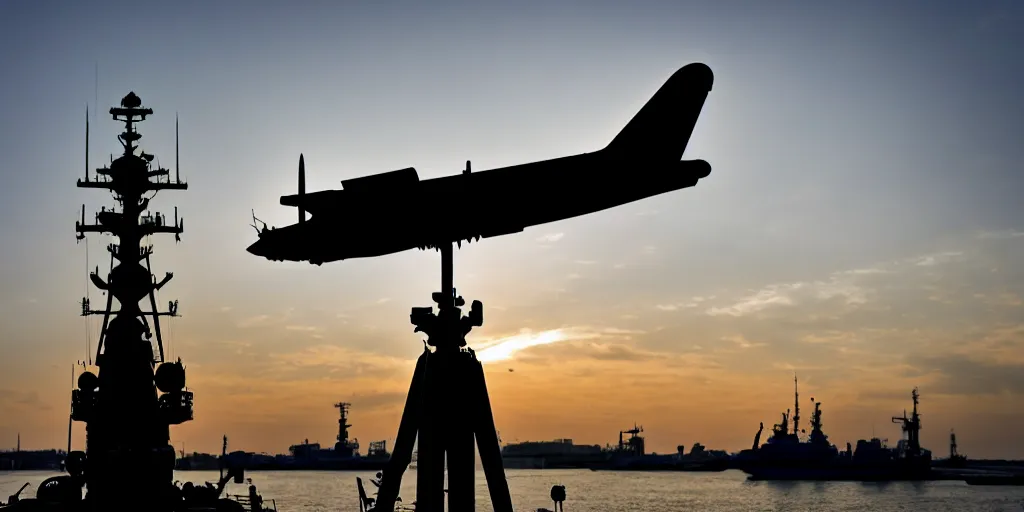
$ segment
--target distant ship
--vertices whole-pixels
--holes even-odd
[[[38,450],[22,451],[21,446],[20,432],[17,437],[17,444],[14,451],[0,451],[0,471],[37,470],[62,470],[68,453],[60,450]]]
[[[502,447],[502,459],[506,468],[523,469],[571,469],[669,471],[722,471],[729,468],[729,456],[725,451],[707,450],[699,443],[695,443],[690,453],[686,455],[684,446],[679,446],[675,454],[648,454],[645,450],[645,439],[639,435],[644,430],[635,424],[632,429],[620,431],[618,445],[603,448],[598,445],[575,445],[571,439],[557,439],[553,441],[514,443]],[[628,438],[623,438],[623,434],[630,434]]]
[[[931,451],[921,448],[919,438],[921,424],[917,409],[919,397],[916,387],[912,393],[914,408],[911,417],[894,417],[893,421],[901,424],[906,437],[900,441],[895,448],[889,448],[881,439],[859,440],[855,452],[848,442],[845,451],[840,452],[828,439],[822,428],[820,402],[813,402],[815,407],[811,422],[811,433],[806,440],[800,439],[798,393],[793,419],[793,428],[789,428],[789,412],[783,413],[782,422],[774,426],[772,435],[764,445],[757,446],[761,431],[757,435],[752,449],[742,451],[734,460],[735,467],[744,471],[754,480],[836,480],[869,481],[926,480],[938,478],[931,470]]]
[[[331,448],[322,448],[319,443],[310,443],[308,439],[289,447],[289,455],[272,455],[240,451],[236,451],[222,455],[225,467],[255,470],[354,470],[375,471],[383,469],[390,457],[384,440],[371,442],[367,454],[362,456],[359,451],[360,447],[357,439],[349,439],[348,429],[353,425],[348,423],[348,414],[351,404],[343,402],[333,405],[340,410],[339,431],[335,445]],[[192,470],[215,469],[220,466],[219,460],[212,455],[194,454],[187,456],[182,455],[175,468],[181,470]]]
[[[39,470],[63,470],[64,462],[68,456],[66,451],[52,449],[50,450],[16,451],[10,452],[0,452],[0,471]]]
[[[606,458],[606,454],[599,445],[575,445],[572,439],[558,439],[551,441],[532,441],[505,445],[501,451],[504,468],[515,469],[571,469],[588,468],[602,463]]]
[[[645,438],[638,435],[643,432],[643,427],[634,425],[632,429],[620,431],[618,445],[607,451],[608,456],[603,463],[591,469],[597,469],[621,471],[723,471],[729,467],[729,456],[725,451],[707,450],[699,443],[695,443],[689,454],[685,454],[685,447],[681,445],[677,447],[677,452],[673,454],[646,454]],[[624,439],[623,434],[629,434],[630,438]]]
[[[963,454],[959,453],[957,449],[956,433],[951,430],[950,435],[950,456],[946,459],[941,459],[933,463],[933,467],[950,468],[965,468],[968,464],[967,457]]]
[[[307,439],[305,442],[289,447],[290,456],[280,456],[272,457],[246,454],[247,458],[243,463],[248,469],[273,470],[354,470],[379,471],[385,467],[391,455],[386,451],[386,441],[372,441],[365,457],[358,452],[358,443],[354,441],[347,444],[337,443],[333,449],[322,449],[319,443],[309,443]]]

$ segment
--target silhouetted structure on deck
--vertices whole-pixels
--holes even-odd
[[[413,308],[410,320],[426,337],[424,352],[417,363],[391,461],[386,469],[372,510],[393,511],[403,473],[409,464],[418,432],[417,510],[444,511],[444,467],[447,454],[449,511],[474,511],[474,435],[477,441],[494,510],[510,512],[512,508],[481,363],[466,345],[466,334],[483,323],[482,302],[473,300],[468,316],[461,314],[466,301],[457,295],[453,283],[453,244],[519,232],[528,227],[591,213],[690,186],[710,174],[710,165],[702,160],[680,161],[713,82],[712,70],[702,64],[691,64],[675,72],[607,147],[595,152],[474,173],[468,163],[460,175],[420,181],[414,167],[342,181],[343,189],[306,193],[304,158],[300,156],[299,195],[281,197],[281,204],[298,207],[298,223],[281,229],[256,228],[259,238],[247,251],[274,261],[308,261],[315,264],[345,259],[376,256],[417,248],[441,251],[441,290],[432,296],[439,310],[435,316],[432,307]],[[541,201],[540,197],[559,197],[559,201]]]

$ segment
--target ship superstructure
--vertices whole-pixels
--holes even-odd
[[[335,451],[338,456],[345,457],[351,457],[358,454],[359,448],[358,440],[349,440],[348,428],[352,426],[348,421],[348,411],[352,404],[345,402],[339,402],[333,406],[339,409],[340,417],[338,421],[339,425],[339,432],[335,446]]]
[[[77,187],[107,190],[117,204],[102,207],[87,224],[85,205],[75,227],[77,241],[85,240],[87,233],[109,234],[118,240],[105,247],[110,256],[110,268],[102,276],[98,265],[89,275],[90,282],[106,296],[104,308],[94,309],[88,294],[81,302],[81,316],[103,315],[95,359],[98,372],[82,371],[72,394],[67,457],[63,465],[68,474],[49,478],[38,486],[35,498],[20,499],[21,491],[0,508],[13,511],[30,510],[79,511],[147,510],[157,512],[212,510],[242,511],[244,500],[252,511],[267,511],[253,485],[246,500],[223,498],[222,493],[230,479],[243,484],[243,470],[229,467],[216,486],[177,485],[173,480],[175,450],[169,443],[170,426],[193,420],[193,394],[185,386],[185,369],[180,360],[167,361],[159,318],[177,316],[178,301],[170,301],[165,311],[158,308],[156,293],[174,277],[169,271],[158,281],[152,272],[150,236],[172,233],[179,242],[184,226],[175,209],[173,218],[150,209],[152,199],[161,190],[187,190],[187,184],[181,181],[177,165],[172,179],[170,170],[153,164],[155,156],[140,149],[137,125],[153,114],[133,91],[108,111],[114,120],[124,124],[124,131],[117,136],[123,152],[103,167],[94,170],[89,167],[89,115],[86,111],[86,170]],[[86,451],[71,451],[71,422],[86,423]]]
[[[83,299],[81,315],[103,315],[95,362],[99,376],[87,371],[80,375],[73,395],[72,420],[86,422],[87,436],[84,475],[89,498],[112,506],[126,497],[125,486],[144,496],[163,496],[172,485],[175,453],[169,442],[169,427],[193,419],[193,393],[185,389],[185,370],[180,361],[166,362],[159,317],[177,317],[178,303],[172,300],[164,312],[157,308],[156,293],[172,279],[170,271],[159,281],[153,276],[151,262],[154,246],[147,241],[152,234],[173,234],[178,242],[184,227],[175,207],[174,219],[150,210],[150,202],[160,190],[187,190],[176,169],[172,180],[168,169],[153,165],[154,156],[139,149],[140,134],[135,126],[153,113],[133,91],[121,100],[120,106],[108,110],[114,120],[124,123],[124,130],[118,137],[124,152],[90,176],[87,156],[86,174],[77,187],[108,190],[117,204],[114,208],[102,207],[91,224],[86,223],[84,206],[75,230],[80,241],[89,233],[106,233],[118,239],[107,246],[111,266],[104,279],[98,268],[88,276],[95,287],[106,293],[106,305],[94,310],[88,297]]]
[[[903,458],[917,458],[921,457],[923,453],[920,443],[921,420],[918,412],[919,398],[918,388],[912,390],[913,410],[910,418],[907,417],[905,409],[902,417],[892,417],[892,422],[900,424],[902,432],[906,436],[898,444],[897,448],[899,456]]]
[[[643,430],[642,426],[637,426],[635,423],[633,428],[620,431],[618,443],[614,455],[618,456],[635,457],[640,457],[644,456],[646,452],[645,447],[645,438],[639,435]],[[623,434],[630,434],[629,438],[623,438]]]

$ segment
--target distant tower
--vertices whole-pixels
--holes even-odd
[[[173,221],[158,213],[149,213],[150,200],[160,190],[187,190],[187,185],[176,176],[172,182],[169,170],[152,166],[154,156],[137,150],[141,136],[134,126],[153,113],[133,92],[122,98],[120,106],[108,110],[114,120],[124,123],[125,129],[118,137],[124,153],[90,178],[86,148],[86,177],[77,181],[78,187],[110,190],[118,206],[113,208],[104,207],[95,216],[95,224],[86,224],[84,204],[80,221],[76,223],[77,239],[84,239],[86,233],[108,233],[119,240],[107,246],[112,265],[104,281],[97,268],[89,276],[93,284],[107,295],[104,309],[92,310],[88,297],[82,300],[82,315],[104,315],[96,355],[99,376],[87,371],[79,376],[78,387],[73,393],[72,419],[87,423],[87,447],[84,476],[88,492],[87,499],[110,509],[135,509],[140,495],[152,501],[169,493],[173,484],[175,450],[169,443],[169,426],[192,420],[192,393],[185,390],[185,368],[179,362],[165,362],[159,316],[177,316],[177,301],[170,302],[167,312],[158,311],[155,293],[173,277],[169,271],[160,282],[152,275],[150,259],[154,247],[148,243],[151,234],[170,233],[179,241],[184,225],[175,212]],[[140,301],[148,302],[148,311],[140,307]],[[111,309],[116,298],[119,309]]]
[[[353,456],[353,447],[349,440],[348,428],[353,425],[347,423],[347,414],[351,404],[344,402],[340,402],[333,405],[340,410],[340,417],[338,421],[339,427],[339,431],[335,448],[337,454],[343,456]]]

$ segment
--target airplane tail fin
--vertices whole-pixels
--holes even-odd
[[[676,71],[608,145],[605,150],[631,157],[654,161],[676,162],[681,159],[707,97],[712,88],[714,77],[712,70],[702,63],[692,63]]]

